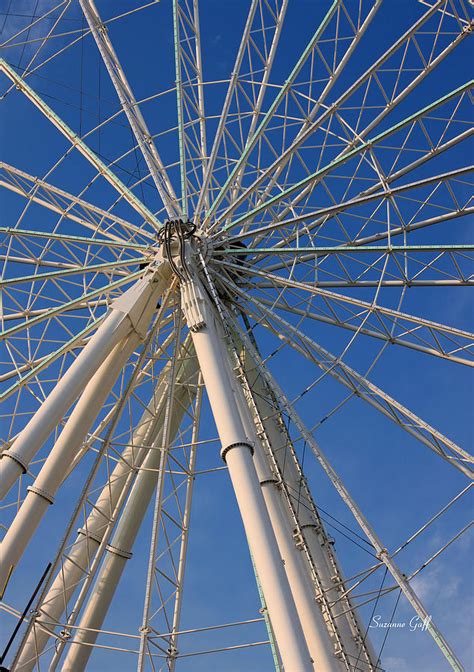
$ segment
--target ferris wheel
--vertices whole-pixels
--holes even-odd
[[[3,115],[1,176],[1,461],[2,518],[0,588],[4,649],[0,663],[6,670],[277,670],[281,672],[331,672],[465,669],[469,634],[448,620],[446,603],[460,619],[467,602],[472,458],[467,449],[474,343],[469,288],[473,284],[472,201],[472,85],[469,75],[472,4],[466,0],[430,0],[405,3],[377,0],[248,0],[240,3],[188,0],[109,3],[105,0],[5,1],[0,69]]]

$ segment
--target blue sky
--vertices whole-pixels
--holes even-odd
[[[353,399],[317,429],[315,437],[388,548],[395,549],[465,486],[465,478],[361,400]],[[259,602],[241,523],[227,473],[222,471],[197,477],[193,512],[182,628],[258,618]],[[163,2],[110,26],[110,34],[137,99],[164,93],[142,107],[156,141],[166,164],[177,161],[174,94],[174,65],[171,3]],[[472,443],[472,380],[466,367],[390,345],[371,374],[371,380],[467,450]],[[76,132],[84,133],[118,110],[118,102],[90,37],[29,79],[29,83]],[[472,667],[472,546],[466,534],[413,582],[429,610],[467,668]],[[19,92],[11,92],[4,101],[0,137],[4,160],[34,175],[45,175],[68,148],[68,143]],[[204,72],[206,81],[227,80],[230,74],[249,2],[200,0]],[[351,576],[374,561],[367,552],[342,535],[339,521],[356,531],[356,524],[310,452],[300,442],[296,445],[315,499],[332,536],[345,574]],[[59,493],[57,506],[35,536],[36,546],[22,560],[23,581],[12,586],[8,601],[21,609],[57,544],[75,501],[70,493],[78,491],[87,471],[87,462]],[[426,9],[421,3],[406,0],[396,3],[386,1],[338,85],[341,91]],[[151,518],[148,514],[105,627],[135,633],[140,618]],[[384,647],[383,665],[390,672],[441,672],[448,668],[428,636],[407,626],[390,632]],[[297,0],[290,4],[271,81],[281,85],[326,10],[325,1]],[[467,287],[407,290],[402,310],[471,330],[473,314]],[[468,80],[472,48],[464,42],[387,120],[386,127]],[[412,572],[470,520],[473,505],[465,497],[398,558],[403,571]],[[272,670],[272,659],[266,646],[252,650],[186,659],[178,669],[183,672],[217,670]],[[270,368],[290,399],[296,398],[317,374],[301,356],[287,347],[270,359]],[[309,426],[319,423],[348,392],[330,379],[297,402],[297,410]],[[123,115],[87,141],[106,160],[113,160],[131,146],[131,136]],[[95,173],[83,158],[71,154],[48,179],[56,186],[79,194]],[[464,218],[416,235],[415,242],[471,242],[472,235]],[[336,354],[342,352],[351,334],[308,320],[304,323],[309,335]],[[380,343],[360,336],[344,360],[362,373],[380,350]],[[263,624],[221,632],[217,646],[267,639]],[[17,0],[3,31],[7,37],[25,25],[36,4],[30,0]],[[120,671],[131,669],[127,659],[98,651],[92,658],[88,669],[99,672],[109,665]],[[111,207],[115,192],[102,180],[86,192],[85,198],[104,208]],[[50,230],[58,218],[34,205],[22,226]],[[16,223],[22,204],[16,196],[2,193],[2,226]],[[226,88],[225,83],[205,88],[208,114],[218,116]],[[436,162],[436,173],[469,163],[470,158],[459,148]],[[379,603],[373,615],[371,604],[361,610],[366,624],[374,614],[389,621],[397,593]],[[200,470],[221,465],[215,443],[208,443],[197,456]],[[135,5],[130,0],[96,2],[104,20]],[[256,331],[263,356],[273,352],[280,341],[259,327]],[[161,205],[149,179],[137,193],[154,212]],[[4,51],[4,57],[12,66],[26,65],[29,48]],[[125,183],[136,169],[136,156],[130,156],[115,169]],[[217,640],[204,633],[189,641],[189,650],[202,650]],[[216,436],[209,409],[205,403],[202,438]],[[401,598],[394,620],[408,623],[414,614]],[[67,30],[81,26],[80,11],[75,4],[68,13]],[[113,211],[135,223],[140,221],[130,207],[122,203]],[[380,627],[369,630],[376,650],[380,650],[385,633]],[[400,293],[382,294],[386,305],[396,306]],[[3,616],[2,638],[7,639],[13,622]],[[175,188],[179,189],[178,166],[168,170]],[[74,225],[63,223],[60,230],[85,234]],[[378,574],[368,589],[378,589],[382,576]],[[38,12],[52,5],[49,1],[39,0]],[[45,305],[59,296],[53,287]],[[359,296],[371,301],[374,291],[366,291]],[[209,122],[210,138],[218,122]],[[29,36],[43,34],[38,27]],[[2,91],[8,82],[2,75]]]

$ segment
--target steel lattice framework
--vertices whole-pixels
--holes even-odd
[[[448,670],[465,668],[416,585],[420,574],[465,535],[472,523],[457,523],[450,537],[441,539],[435,526],[455,511],[464,511],[474,463],[469,451],[415,411],[412,398],[389,394],[397,366],[440,371],[466,371],[474,364],[474,339],[463,303],[471,285],[474,245],[467,226],[472,212],[472,81],[462,82],[460,64],[469,52],[472,6],[467,0],[414,1],[405,19],[391,0],[329,0],[309,8],[297,0],[248,0],[231,64],[208,65],[215,78],[205,78],[208,43],[223,45],[229,26],[211,40],[214,7],[210,0],[176,0],[121,3],[115,16],[105,2],[90,0],[43,1],[17,15],[7,8],[0,66],[3,108],[21,125],[25,108],[45,135],[41,160],[0,162],[0,186],[6,214],[0,227],[2,277],[0,281],[1,481],[3,504],[0,584],[2,612],[15,631],[0,661],[12,671],[105,669],[184,670],[214,657],[220,670],[240,651],[241,668],[296,672],[384,671],[383,647],[370,640],[368,622],[379,604],[396,597],[391,620],[400,604],[423,624],[426,640]],[[338,421],[387,426],[365,482],[374,487],[393,433],[401,474],[419,470],[419,479],[447,481],[442,503],[424,511],[419,525],[395,539],[382,540],[360,500],[360,479],[348,482],[343,460],[355,458],[320,446],[320,431]],[[186,590],[193,565],[204,575],[205,556],[199,556],[192,524],[205,529],[205,517],[195,491],[210,493],[219,474],[227,474],[226,499],[219,502],[230,522],[208,554],[238,538],[247,542],[257,599],[244,619],[225,599],[219,605],[220,622],[206,620],[206,605]],[[172,51],[140,78],[134,57],[137,20],[149,21]],[[321,506],[323,473],[336,503],[330,514]],[[99,74],[97,94],[86,99],[93,61]],[[233,531],[232,488],[243,527]],[[345,537],[337,554],[330,528]],[[145,81],[160,89],[137,96]],[[459,318],[459,327],[444,318],[443,309]],[[79,89],[70,73],[80,63]],[[73,95],[79,94],[79,126],[74,106]],[[383,365],[393,352],[396,364]]]

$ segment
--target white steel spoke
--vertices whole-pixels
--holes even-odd
[[[468,464],[474,462],[474,458],[468,453],[368,380],[355,371],[340,359],[329,352],[273,311],[260,303],[257,299],[252,299],[253,304],[263,313],[266,326],[316,365],[350,389],[410,433],[453,466],[472,478],[472,469]],[[287,331],[289,335],[284,335],[279,331],[278,326],[273,326],[270,320],[273,320]],[[247,307],[247,312],[252,315],[251,308]]]
[[[36,274],[8,279],[4,280],[0,280],[0,288],[2,288],[23,283],[39,282],[48,279],[66,277],[72,275],[77,275],[91,272],[92,273],[104,271],[116,268],[125,268],[128,266],[135,266],[146,261],[147,257],[139,257],[139,258],[126,261],[125,260],[100,264],[92,264],[89,266],[79,266],[57,271],[53,271],[48,273]]]
[[[361,309],[364,317],[368,315],[375,318],[375,323],[379,322],[387,335],[391,335],[391,325],[394,320],[402,330],[401,335],[409,335],[415,332],[417,336],[438,346],[443,337],[453,337],[453,342],[448,341],[447,348],[452,347],[453,351],[453,360],[467,365],[474,366],[474,361],[458,356],[462,353],[469,357],[474,346],[474,334],[448,325],[441,324],[383,306],[375,302],[370,303],[355,297],[345,295],[320,288],[311,284],[300,282],[265,272],[260,272],[252,268],[253,275],[257,277],[263,277],[273,288],[288,287],[304,291],[322,297],[325,302],[348,304],[357,308]],[[450,358],[450,351],[441,349],[437,350],[442,357]],[[388,322],[385,327],[384,317],[388,317]],[[410,324],[416,325],[410,329]]]
[[[5,163],[1,162],[0,167],[4,173],[4,179],[0,180],[1,186],[16,193],[25,198],[39,204],[56,213],[103,235],[124,246],[130,245],[123,235],[119,236],[110,228],[118,225],[128,231],[153,239],[152,235],[129,222],[111,213],[101,209],[38,178]]]
[[[201,219],[202,211],[208,209],[213,171],[218,171],[223,167],[226,175],[230,172],[231,158],[235,153],[239,156],[246,143],[253,135],[261,113],[271,74],[272,68],[280,37],[288,4],[288,0],[252,0],[221,112],[202,187],[196,207],[196,216]],[[237,114],[239,118],[236,131],[230,130]]]
[[[352,152],[353,145],[364,141],[364,137],[400,102],[404,99],[417,84],[461,41],[466,37],[468,33],[464,26],[455,39],[439,54],[435,58],[433,49],[426,63],[416,39],[417,33],[435,13],[437,8],[442,7],[447,0],[440,0],[415,24],[379,59],[332,105],[316,120],[306,124],[298,135],[295,141],[268,169],[263,172],[247,191],[228,208],[223,215],[225,219],[239,204],[246,197],[274,171],[286,163],[298,149],[306,138],[310,137],[324,122],[330,124],[333,116],[338,117],[342,106],[350,101],[352,94],[356,94],[364,84],[369,90],[372,86],[380,94],[379,87],[384,97],[384,110],[362,130],[357,129],[357,133],[349,138],[346,149],[337,157],[339,158]],[[418,56],[418,63],[421,63],[421,73],[415,68],[413,72],[413,80],[396,96],[396,87],[389,97],[380,83],[380,71],[386,61],[394,54],[404,51],[411,47]],[[298,198],[301,198],[309,192],[309,185]],[[318,111],[320,105],[316,104],[312,111],[314,113]],[[437,41],[435,36],[434,41],[435,46]],[[267,188],[265,195],[269,192]],[[319,162],[321,164],[322,155]]]
[[[107,31],[99,16],[93,0],[80,0],[80,4],[117,93],[123,110],[126,115],[164,205],[170,218],[180,215],[179,206],[173,188],[138,105],[110,39]]]
[[[199,194],[207,167],[207,137],[202,66],[199,9],[198,0],[173,0],[173,11],[175,56],[177,107],[181,178],[181,208],[185,216],[189,215],[188,199],[195,206],[193,194]]]
[[[386,326],[376,322],[369,327],[359,325],[360,320],[367,324],[366,313],[359,313],[351,310],[346,318],[339,316],[329,301],[327,310],[321,309],[319,313],[314,309],[294,307],[291,303],[271,300],[260,297],[260,301],[263,305],[279,309],[292,314],[318,321],[372,337],[386,342],[386,343],[398,345],[454,362],[466,365],[473,366],[472,360],[464,358],[446,351],[439,347],[439,341],[434,338],[430,341],[419,336],[414,329],[403,329],[399,335],[393,335],[393,329],[389,330],[390,324]],[[457,353],[463,350],[462,346],[451,343],[452,351]],[[398,324],[398,317],[392,323]]]
[[[64,241],[68,243],[75,243],[84,244],[88,246],[93,245],[98,245],[110,248],[121,248],[125,247],[138,250],[143,252],[148,249],[147,245],[135,243],[129,243],[125,241],[120,241],[96,238],[92,238],[84,236],[70,235],[51,232],[39,231],[10,227],[2,227],[0,229],[0,233],[14,237],[16,236],[21,238],[25,237],[42,238]]]
[[[453,669],[462,672],[463,666],[442,634],[436,626],[406,577],[400,570],[347,489],[323,453],[313,437],[296,414],[281,388],[273,378],[244,334],[240,333],[246,341],[246,346],[250,349],[255,359],[260,365],[262,373],[269,385],[277,394],[283,406],[309,445],[339,494],[370,541],[377,553],[378,559],[385,564],[407,599],[423,622],[427,622],[428,631]]]
[[[223,136],[233,96],[237,83],[238,74],[241,66],[256,10],[259,4],[259,0],[252,0],[236,59],[220,116],[219,123],[214,139],[213,144],[207,164],[201,192],[196,209],[197,215],[199,218],[205,201],[208,202],[209,198],[208,194],[212,172],[214,169],[221,140]]]
[[[416,189],[422,189],[426,186],[436,184],[443,184],[452,180],[466,176],[473,172],[474,166],[466,166],[445,174],[437,175],[411,183],[398,186],[391,189],[386,189],[369,194],[316,211],[303,214],[299,216],[282,220],[264,227],[260,227],[231,237],[231,241],[257,236],[258,240],[262,234],[279,228],[288,226],[309,220],[316,220],[308,223],[308,229],[314,229],[319,224],[325,223],[329,217],[352,208],[356,208],[381,199],[391,199]],[[459,214],[469,214],[473,208],[458,209]],[[413,197],[410,192],[406,197]],[[388,235],[393,235],[391,230]]]
[[[283,23],[288,4],[288,0],[283,0],[280,7],[275,6],[275,28],[270,47],[263,65],[263,76],[258,88],[255,102],[253,106],[250,127],[246,132],[245,141],[243,148],[246,147],[250,139],[254,137],[256,128],[260,117],[264,100],[271,74],[273,63],[283,27]],[[242,180],[244,174],[244,170],[240,170],[235,176],[230,199],[234,200],[240,189]],[[265,5],[269,6],[267,0],[262,6],[261,12],[265,10]],[[253,42],[255,39],[255,33],[252,37]]]
[[[296,192],[300,192],[296,199],[300,199],[306,194],[305,187],[311,188],[320,179],[338,167],[359,154],[371,150],[371,148],[405,127],[412,124],[453,98],[466,93],[472,89],[474,83],[471,81],[447,94],[388,129],[370,139],[363,141],[356,147],[344,153],[326,166],[315,171],[295,184],[274,196],[244,215],[232,222],[232,228],[254,217],[271,206],[292,195]],[[226,231],[231,225],[222,228]]]
[[[0,59],[0,70],[6,74],[15,85],[17,89],[21,91],[70,142],[92,165],[117,191],[143,218],[157,230],[161,227],[160,223],[148,209],[85,143],[42,99],[3,59]]]
[[[306,281],[316,288],[356,288],[361,289],[373,287],[428,287],[473,286],[474,278],[470,270],[472,263],[472,255],[468,245],[466,249],[449,249],[437,248],[432,250],[420,248],[413,250],[403,248],[399,250],[390,248],[367,249],[367,255],[345,253],[341,250],[336,255],[330,252],[319,260],[319,255],[312,253],[306,254],[301,258],[291,256],[281,262],[262,267],[256,272],[245,265],[220,260],[215,263],[223,270],[227,268],[230,273],[238,270],[249,276],[261,274],[268,275],[273,271],[283,269],[290,271],[292,265],[304,262],[299,268],[306,271]],[[377,278],[381,266],[388,261],[391,266],[382,280]],[[258,287],[271,287],[271,281],[261,279],[254,285]],[[458,263],[466,261],[467,271],[463,272]],[[328,260],[335,262],[328,267]],[[361,248],[356,248],[357,254]]]
[[[416,221],[403,226],[371,235],[358,238],[347,244],[329,247],[321,246],[304,248],[296,247],[272,247],[266,248],[256,247],[253,253],[259,256],[286,254],[293,255],[298,263],[314,260],[317,257],[335,254],[340,255],[366,252],[370,253],[383,253],[398,254],[437,251],[441,253],[461,251],[464,249],[470,252],[470,246],[427,245],[395,245],[391,244],[385,248],[381,246],[372,246],[371,243],[393,238],[416,230],[425,228],[465,216],[474,214],[474,205],[424,220]],[[286,266],[285,262],[275,262],[266,267],[269,271],[278,270]],[[236,255],[245,254],[238,250],[232,250],[232,254]]]
[[[357,202],[360,197],[362,203],[367,203],[364,198],[375,193],[385,193],[389,201],[393,202],[398,194],[403,192],[404,186],[398,192],[398,187],[390,188],[391,184],[405,175],[418,168],[428,161],[471,137],[474,131],[470,129],[444,143],[438,143],[430,142],[423,156],[397,171],[391,173],[368,189],[361,192],[353,201]],[[451,214],[447,213],[419,221],[414,221],[414,215],[406,221],[400,216],[403,223],[400,227],[393,226],[389,228],[384,221],[383,226],[385,230],[380,231],[371,235],[363,235],[365,227],[358,229],[355,235],[350,235],[344,230],[344,236],[350,239],[346,244],[363,245],[396,236],[440,223],[472,212],[472,207],[454,202],[454,209]],[[307,225],[307,230],[311,230],[325,224],[334,217],[338,218],[338,213],[343,211],[336,209],[329,211],[326,217]],[[285,240],[279,241],[276,245],[286,245],[297,237],[298,232],[285,236]],[[264,238],[265,232],[255,237],[254,246]],[[431,201],[426,202],[420,201],[420,209]],[[403,205],[403,201],[397,200],[397,206]],[[403,153],[403,146],[400,150],[399,155]],[[272,228],[278,228],[277,222]],[[445,178],[449,181],[449,175]]]
[[[323,37],[328,27],[334,18],[337,30],[340,15],[347,11],[344,4],[341,0],[334,0],[324,18],[312,37],[274,100],[253,134],[249,138],[239,159],[206,216],[206,221],[213,215],[225,196],[227,190],[232,186],[234,178],[245,165],[250,155],[281,104],[283,103],[308,59],[316,53],[322,59],[322,71],[327,64],[319,50],[318,43]],[[344,46],[348,49],[336,68],[329,74],[326,85],[319,94],[322,102],[338,78],[357,43],[372,19],[381,2],[375,1],[372,6],[366,18],[362,25],[356,20],[357,27],[353,42]],[[237,201],[234,198],[232,210]],[[261,178],[256,181],[260,182]]]

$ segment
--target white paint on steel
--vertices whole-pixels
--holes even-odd
[[[85,669],[94,644],[113,597],[128,557],[130,557],[135,540],[157,484],[160,466],[181,423],[189,398],[188,384],[197,375],[197,363],[195,358],[184,359],[177,379],[187,384],[176,386],[171,411],[168,443],[164,445],[164,432],[166,393],[161,403],[162,410],[159,430],[151,448],[148,452],[133,487],[110,544],[105,558],[80,621],[74,640],[74,645],[69,648],[68,654],[61,668],[63,672],[79,672]]]
[[[218,325],[218,317],[206,296],[202,308],[205,315],[205,326],[191,334],[222,446],[223,452],[239,507],[247,538],[261,584],[270,619],[281,658],[286,670],[311,671],[313,667],[272,527],[266,507],[253,460],[251,447],[241,419],[235,397],[236,381],[228,378],[226,361],[227,353],[222,331]]]
[[[160,433],[164,417],[167,381],[169,364],[163,370],[158,381],[152,398],[137,425],[131,445],[126,447],[94,505],[82,530],[75,541],[42,604],[34,626],[20,655],[17,667],[22,672],[29,672],[34,669],[36,657],[42,653],[50,637],[49,631],[53,625],[59,624],[61,616],[73,593],[94,557],[110,524],[115,518],[122,493],[130,487],[135,479],[137,469],[151,467],[143,464],[145,457],[151,454],[157,455],[160,451],[148,449],[160,443]],[[182,369],[178,373],[178,382],[186,383],[196,375],[196,359],[190,357],[183,361]],[[176,390],[178,401],[175,408],[182,408],[187,388],[183,387]],[[112,541],[113,546],[123,543],[117,536],[118,530]],[[136,517],[134,525],[138,528],[141,521]],[[113,593],[115,587],[111,586],[107,588]],[[143,475],[138,482],[143,483]],[[97,590],[95,585],[92,594]],[[80,627],[85,623],[82,619]]]
[[[54,388],[8,450],[2,453],[0,462],[1,470],[1,479],[0,498],[5,496],[21,473],[27,470],[29,464],[72,404],[81,394],[89,380],[113,348],[134,330],[142,339],[145,335],[159,296],[162,292],[167,277],[162,265],[161,271],[164,275],[160,282],[159,272],[154,272],[139,280],[122,295],[112,303],[109,314],[86,346]]]

